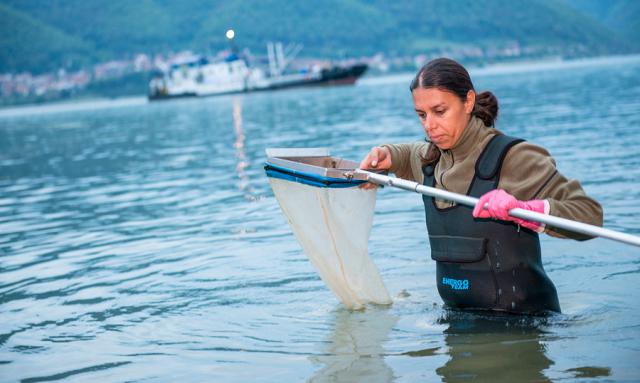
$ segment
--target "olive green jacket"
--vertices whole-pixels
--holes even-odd
[[[516,145],[509,150],[502,165],[498,187],[522,201],[537,199],[545,200],[548,214],[594,225],[602,226],[603,212],[599,203],[587,196],[577,180],[569,180],[557,171],[554,159],[545,149],[528,142],[523,142]],[[501,133],[493,127],[487,128],[479,118],[473,116],[459,140],[450,150],[440,150],[441,155],[434,171],[437,188],[467,195],[475,170],[475,164],[481,153],[492,137]],[[399,177],[423,183],[422,163],[421,158],[425,156],[428,148],[428,141],[404,144],[384,144],[391,152],[392,166],[390,170]],[[543,231],[555,237],[566,237],[583,240],[591,237],[550,227],[542,227]],[[446,201],[436,200],[438,207],[443,208],[455,204]]]

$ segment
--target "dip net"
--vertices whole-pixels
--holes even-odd
[[[365,303],[390,304],[391,299],[377,268],[368,253],[368,242],[372,225],[376,198],[376,189],[368,190],[357,188],[364,181],[348,180],[340,176],[344,171],[355,169],[355,163],[330,157],[325,151],[311,150],[280,150],[267,151],[270,157],[265,167],[274,194],[296,237],[307,256],[325,283],[345,306],[356,309],[362,308]],[[351,169],[343,169],[346,164]],[[296,153],[300,156],[291,156]]]

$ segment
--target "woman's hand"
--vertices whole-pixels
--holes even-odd
[[[521,201],[501,189],[496,189],[485,194],[480,198],[473,211],[473,216],[477,218],[491,218],[514,222],[533,231],[542,231],[544,228],[541,223],[533,221],[529,221],[513,217],[509,215],[509,210],[515,208],[519,208],[545,214],[545,204],[544,200]]]
[[[361,162],[359,166],[360,169],[369,170],[369,169],[382,170],[389,170],[392,165],[391,154],[388,148],[384,147],[373,147],[370,151]],[[377,187],[377,185],[370,183],[366,183],[359,187],[365,189],[372,189]]]
[[[359,166],[362,169],[366,170],[371,169],[382,170],[386,170],[390,169],[392,164],[391,159],[391,155],[389,149],[385,147],[373,147],[367,155],[361,162]]]

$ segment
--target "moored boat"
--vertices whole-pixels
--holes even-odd
[[[246,57],[237,53],[235,48],[223,59],[214,60],[196,54],[176,60],[166,70],[156,72],[150,81],[148,94],[149,100],[158,100],[183,97],[197,97],[246,92],[271,90],[305,86],[342,85],[354,84],[358,78],[366,72],[368,66],[364,63],[345,65],[314,65],[294,70],[287,68],[301,48],[300,44],[289,49],[289,57],[285,56],[282,43],[268,43],[268,70],[255,65],[251,65]]]

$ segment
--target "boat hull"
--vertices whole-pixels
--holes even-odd
[[[288,81],[275,82],[261,86],[230,91],[205,93],[187,92],[174,94],[166,93],[152,93],[148,95],[149,100],[154,101],[178,98],[199,97],[204,97],[220,95],[267,91],[301,87],[329,86],[352,85],[365,73],[368,68],[367,64],[356,64],[345,67],[335,67],[327,69],[323,69],[318,77],[298,78]]]

